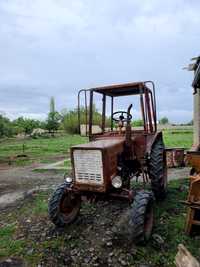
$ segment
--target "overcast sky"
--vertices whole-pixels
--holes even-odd
[[[153,0],[42,0],[0,0],[0,110],[6,113],[11,119],[21,115],[36,118],[45,118],[49,108],[49,97],[55,96],[56,106],[59,111],[64,108],[75,108],[77,90],[81,88],[88,88],[94,86],[125,82],[149,80],[155,81],[159,117],[166,116],[173,122],[186,122],[192,119],[192,73],[181,69],[188,64],[190,58],[200,54],[200,0],[171,0],[165,1]]]

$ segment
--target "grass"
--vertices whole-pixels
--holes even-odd
[[[13,256],[21,254],[23,249],[23,244],[24,246],[25,242],[24,240],[17,240],[13,239],[13,238],[16,228],[15,224],[9,224],[5,226],[0,228],[0,258],[3,257],[9,257],[10,255],[14,255]]]
[[[30,266],[37,266],[41,261],[49,257],[48,252],[59,259],[63,252],[73,247],[81,249],[81,241],[80,236],[82,230],[79,229],[84,222],[79,225],[73,225],[64,233],[55,237],[39,239],[45,231],[50,231],[51,227],[47,215],[49,192],[41,192],[36,195],[34,199],[27,201],[20,209],[8,214],[4,214],[0,219],[5,222],[4,226],[0,228],[0,258],[17,256],[21,258]],[[194,256],[198,257],[199,239],[189,237],[185,235],[184,228],[186,217],[186,207],[179,201],[185,200],[187,195],[188,180],[171,181],[169,185],[168,195],[165,201],[155,206],[155,220],[154,233],[160,235],[164,241],[164,246],[161,248],[155,246],[153,239],[145,246],[138,246],[136,254],[129,259],[129,264],[136,267],[138,263],[147,262],[153,266],[170,266],[174,266],[174,258],[177,252],[177,248],[178,244],[183,243],[190,251]],[[84,213],[90,213],[95,215],[96,212],[101,213],[100,209],[95,211],[95,204],[87,204],[83,206]],[[27,222],[27,217],[30,221],[30,224],[37,229],[37,236],[35,241]],[[68,240],[68,235],[72,233],[74,230],[75,234],[72,239]],[[125,250],[122,245],[121,250],[125,253],[130,252]],[[24,234],[23,238],[19,237],[19,233]],[[44,230],[39,229],[43,224]],[[29,254],[30,248],[33,250]]]
[[[6,158],[13,158],[18,155],[25,154],[27,155],[27,159],[21,158],[23,159],[17,158],[15,161],[18,166],[32,163],[34,161],[40,161],[46,163],[52,163],[52,157],[63,157],[69,155],[69,148],[74,145],[86,142],[87,139],[78,135],[65,135],[65,136],[46,138],[37,138],[39,139],[28,138],[24,140],[10,139],[1,142],[0,147],[0,161],[2,161]],[[24,151],[23,149],[24,146]]]
[[[40,193],[37,197],[34,203],[33,210],[32,208],[32,212],[34,215],[38,215],[46,213],[48,208],[48,203],[46,197],[47,199],[47,194],[45,193]]]
[[[190,251],[194,255],[199,257],[197,249],[199,246],[199,239],[192,238],[186,235],[184,231],[186,218],[186,208],[179,200],[185,200],[187,196],[187,192],[188,180],[176,180],[170,182],[169,190],[167,198],[164,202],[160,203],[155,211],[155,215],[157,224],[155,226],[154,231],[158,234],[164,239],[165,243],[164,249],[160,251],[159,250],[155,251],[155,250],[149,243],[146,248],[142,248],[143,251],[148,251],[147,255],[149,262],[151,262],[157,266],[174,266],[173,264],[176,251],[177,251],[177,246],[181,243],[185,245]],[[184,186],[186,186],[186,190],[180,189]]]
[[[10,139],[2,140],[0,147],[0,159],[4,157],[13,157],[22,154],[26,154],[30,158],[41,159],[42,162],[47,163],[51,162],[51,159],[48,159],[48,157],[55,156],[65,155],[69,152],[69,148],[73,145],[79,144],[87,141],[87,138],[76,135],[65,135],[58,137],[43,138],[41,137],[36,139],[28,138],[24,140]],[[177,129],[179,130],[163,130],[164,138],[167,147],[181,147],[190,148],[192,144],[192,134],[193,136],[192,130]],[[23,149],[23,144],[24,146],[24,152]]]
[[[188,149],[192,146],[193,138],[193,132],[192,130],[188,130],[181,129],[177,130],[164,130],[163,132],[164,140],[166,147],[179,147]]]
[[[46,164],[54,162],[60,158],[69,157],[69,148],[73,145],[82,143],[87,142],[87,138],[76,135],[65,135],[58,137],[49,137],[51,138],[41,137],[36,139],[28,138],[24,140],[10,139],[2,140],[0,144],[0,163],[8,162],[15,165],[19,167],[29,165],[35,162],[43,163]],[[182,147],[188,150],[192,145],[193,134],[192,130],[184,129],[178,129],[176,130],[164,130],[163,134],[166,147]],[[65,161],[63,167],[67,167],[70,166],[70,162]],[[28,157],[16,157],[23,154],[24,154]]]

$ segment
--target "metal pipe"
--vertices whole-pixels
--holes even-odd
[[[102,101],[103,102],[102,105],[103,105],[102,108],[102,131],[104,134],[105,128],[105,121],[106,107],[106,96],[107,95],[103,94]]]
[[[152,85],[153,95],[153,100],[154,104],[153,107],[154,105],[155,120],[156,124],[155,125],[155,131],[157,131],[157,109],[156,105],[157,107],[156,100],[155,89],[155,85],[153,81],[146,81],[144,84],[150,83]]]
[[[146,132],[146,121],[144,107],[144,103],[143,96],[144,95],[140,94],[140,102],[142,114],[142,116],[144,124],[144,129]]]
[[[93,115],[93,92],[91,89],[90,94],[90,106],[89,121],[89,136],[91,139],[92,133],[92,129]]]
[[[112,120],[113,113],[114,99],[112,95],[111,97],[111,131],[113,131],[113,118]]]
[[[151,98],[151,105],[153,116],[154,121],[154,125],[155,131],[157,130],[157,126],[156,117],[154,106],[153,100],[153,96],[151,91],[149,91]]]
[[[80,96],[83,91],[85,91],[85,89],[81,89],[80,91],[79,89],[78,96],[78,111],[77,109],[78,115],[78,124],[79,134],[81,134],[81,130],[80,125],[81,121],[80,123]]]
[[[86,129],[86,137],[88,133],[88,122],[87,109],[87,92],[85,89],[85,115]]]
[[[78,124],[79,134],[81,134],[81,116],[80,112],[81,114],[80,110],[81,106],[80,107],[81,100],[80,102],[81,93],[83,93],[84,91],[85,95],[85,103],[86,117],[87,115],[87,92],[91,90],[87,89],[81,89],[80,91],[79,89],[78,96],[78,111],[77,109],[78,117]],[[87,134],[87,129],[88,119],[86,119],[86,136]]]
[[[146,95],[146,91],[145,89],[143,97],[144,101],[145,116],[146,125],[146,129],[148,133],[149,131],[149,119],[147,111],[147,104]]]
[[[153,132],[152,119],[151,108],[150,107],[149,92],[147,88],[145,89],[146,99],[147,109],[148,113],[149,123],[150,132],[152,133]]]

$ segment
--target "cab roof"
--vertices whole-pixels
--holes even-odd
[[[150,90],[146,85],[147,82],[134,82],[132,83],[128,83],[112,85],[100,87],[91,88],[90,90],[95,92],[103,94],[114,97],[121,96],[133,95],[142,94],[144,93],[144,90]]]

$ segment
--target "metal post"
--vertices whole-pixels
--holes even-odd
[[[87,92],[85,89],[85,116],[86,130],[86,137],[88,133],[88,122],[87,109]]]
[[[154,106],[153,96],[151,91],[149,91],[151,98],[150,96],[151,100],[151,107],[154,121],[154,126],[156,132],[157,130],[157,124],[155,111]]]
[[[152,116],[151,111],[152,113],[150,106],[149,91],[148,89],[145,89],[146,98],[147,110],[149,121],[149,126],[151,134],[153,131],[152,120]]]
[[[140,102],[142,114],[144,125],[144,130],[146,131],[147,130],[146,125],[146,121],[144,107],[144,102],[143,95],[141,92],[140,97]]]
[[[79,134],[81,134],[80,123],[80,95],[82,90],[81,89],[78,93],[78,111],[77,109],[78,115],[78,124]]]
[[[157,113],[156,102],[155,89],[155,85],[153,81],[147,81],[143,84],[147,85],[146,84],[150,83],[152,88],[153,94],[153,107],[151,107],[155,110],[153,112],[155,116],[154,118],[155,122],[154,121],[155,127],[155,131],[157,131]]]
[[[103,102],[102,105],[103,105],[102,110],[102,131],[104,134],[105,128],[105,123],[106,109],[106,96],[107,95],[103,94],[102,101]]]
[[[111,97],[111,131],[113,131],[113,120],[112,119],[113,111],[114,99],[112,95]]]
[[[89,137],[93,136],[92,135],[92,129],[93,115],[93,91],[90,91],[90,104],[89,119]]]

